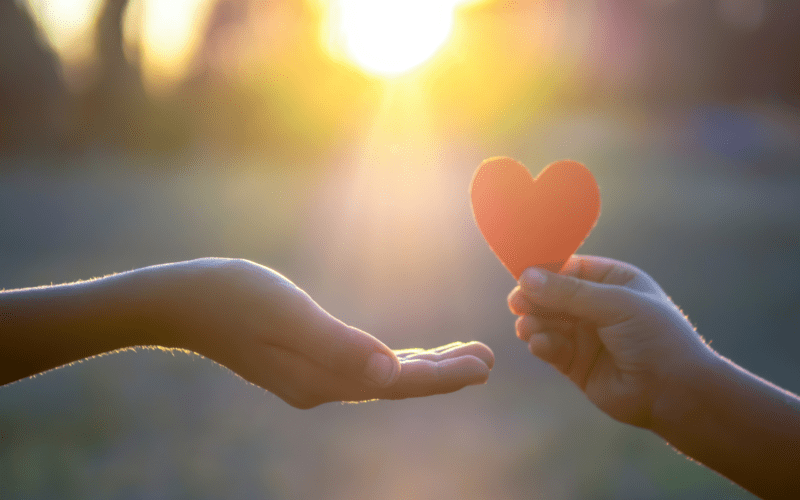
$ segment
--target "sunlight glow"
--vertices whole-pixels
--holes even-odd
[[[463,170],[446,166],[441,142],[436,139],[432,128],[421,80],[390,80],[384,88],[382,103],[371,125],[348,158],[347,165],[320,196],[327,209],[308,225],[314,229],[308,234],[327,248],[317,269],[325,269],[326,278],[335,283],[346,283],[371,297],[367,308],[392,309],[404,317],[431,311],[431,297],[425,293],[427,280],[439,273],[456,273],[466,265],[463,249],[470,249],[462,223]]]
[[[142,52],[145,75],[151,85],[163,79],[172,83],[183,75],[192,57],[194,48],[202,34],[202,27],[212,3],[211,0],[144,0],[144,11],[141,38],[143,43]]]
[[[137,12],[132,20],[140,26],[126,26],[126,38],[133,38],[142,43],[141,51],[143,70],[149,84],[162,80],[173,82],[182,76],[192,57],[193,50],[202,34],[202,27],[213,0],[131,0],[128,8]],[[99,0],[26,0],[29,10],[58,54],[69,62],[85,59],[91,56],[94,46],[94,25],[103,2]]]
[[[90,28],[101,6],[101,0],[27,0],[27,6],[55,50],[70,60],[86,58],[91,53]]]
[[[448,40],[452,32],[455,6],[465,2],[458,0],[333,0],[330,5],[331,25],[330,42],[334,50],[340,51],[367,72],[382,76],[396,76],[412,70],[432,57]]]

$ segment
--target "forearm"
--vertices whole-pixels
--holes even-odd
[[[680,386],[662,399],[654,410],[653,430],[682,452],[702,463],[763,498],[800,498],[800,399],[739,367],[726,359],[719,357],[714,362],[689,369]]]
[[[5,384],[94,355],[130,346],[159,344],[174,347],[180,346],[179,339],[169,337],[176,329],[169,326],[169,315],[164,314],[167,293],[164,289],[164,265],[157,272],[153,272],[154,268],[147,268],[89,281],[70,284],[15,290],[0,292],[0,384]]]

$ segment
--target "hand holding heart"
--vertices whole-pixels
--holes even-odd
[[[632,265],[600,257],[571,256],[591,230],[599,211],[599,192],[591,174],[581,165],[571,161],[553,163],[534,180],[522,165],[505,157],[484,161],[475,174],[471,190],[475,219],[491,248],[520,284],[508,296],[509,309],[519,316],[516,323],[517,336],[528,344],[531,353],[555,367],[577,385],[595,405],[617,420],[654,431],[679,450],[763,498],[800,498],[800,453],[800,398],[759,378],[714,352],[700,337],[684,315],[652,278]]]
[[[579,386],[596,405],[618,420],[644,427],[649,425],[653,405],[663,389],[659,384],[688,359],[700,359],[710,352],[687,321],[653,279],[632,265],[596,257],[570,257],[591,231],[599,214],[600,202],[599,190],[592,174],[581,164],[571,161],[553,162],[535,180],[523,165],[511,159],[501,157],[487,160],[476,170],[471,187],[471,196],[476,222],[491,248],[519,283],[507,299],[512,312],[520,316],[516,324],[517,336],[528,343],[532,353],[557,368]]]
[[[528,344],[531,353],[552,365],[576,384],[596,406],[617,420],[650,429],[654,405],[670,389],[666,383],[687,367],[709,362],[715,355],[705,344],[682,313],[650,276],[632,265],[610,259],[590,256],[577,256],[570,259],[559,274],[532,268],[523,273],[517,287],[509,294],[508,303],[512,313],[520,316],[516,323],[517,336]]]

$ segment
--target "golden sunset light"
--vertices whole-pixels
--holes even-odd
[[[53,0],[49,1],[35,0],[27,0],[29,9],[33,14],[50,43],[57,52],[70,59],[79,59],[87,57],[91,51],[91,45],[87,32],[95,18],[102,3],[100,0]]]
[[[394,0],[379,2],[367,0],[333,0],[330,4],[330,42],[333,50],[339,52],[368,73],[381,76],[392,77],[405,73],[423,64],[438,52],[448,40],[452,32],[454,20],[454,10],[464,0]]]
[[[202,32],[198,27],[203,26],[212,2],[208,0],[171,0],[167,2],[144,0],[143,16],[141,28],[142,52],[142,62],[148,82],[152,87],[154,82],[165,78],[166,82],[178,80],[184,74],[193,54],[193,50]]]
[[[145,78],[150,84],[158,80],[172,82],[182,77],[191,58],[212,2],[211,0],[172,0],[167,2],[148,0],[131,0],[128,6],[127,25],[125,31],[126,38],[134,37],[140,44],[140,54]],[[102,4],[102,0],[27,0],[28,8],[42,28],[47,39],[57,53],[68,62],[82,60],[91,56],[93,48],[93,27]],[[135,41],[128,39],[128,43]]]
[[[390,0],[378,2],[367,0],[319,0],[316,4],[322,16],[323,26],[320,41],[332,56],[355,66],[371,76],[395,77],[413,70],[426,63],[446,45],[453,32],[456,8],[467,3],[475,4],[476,0]],[[131,0],[127,7],[125,37],[129,46],[137,45],[144,78],[151,88],[153,81],[168,85],[184,77],[203,35],[209,12],[215,3],[211,0],[174,0],[167,2],[148,0]],[[84,59],[92,55],[94,23],[102,2],[98,0],[27,0],[28,8],[37,20],[54,49],[68,61]],[[276,28],[263,28],[271,32]]]
[[[0,498],[201,498],[442,499],[727,498],[800,498],[800,340],[800,36],[800,1],[764,0],[514,0],[0,0]]]

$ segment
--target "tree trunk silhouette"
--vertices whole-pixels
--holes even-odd
[[[56,57],[48,45],[43,43],[37,28],[27,12],[13,0],[0,0],[0,153],[14,153],[22,150],[47,149],[57,146],[71,118],[67,92],[60,75],[60,67]]]

